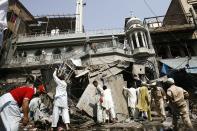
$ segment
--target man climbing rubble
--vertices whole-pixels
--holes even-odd
[[[189,95],[188,92],[183,89],[183,88],[176,86],[173,78],[168,78],[166,82],[168,88],[167,91],[167,97],[169,101],[169,105],[171,108],[173,116],[173,120],[174,130],[177,130],[178,128],[178,120],[177,116],[180,115],[182,119],[184,124],[187,128],[187,129],[192,130],[193,130],[193,128],[189,115],[189,113],[186,101],[185,99],[188,99]]]
[[[164,102],[166,99],[166,94],[163,88],[162,87],[158,87],[158,82],[154,82],[150,84],[151,89],[151,93],[152,99],[153,99],[155,104],[155,108],[158,114],[158,115],[162,117],[162,122],[166,120],[166,115],[164,106]]]
[[[66,130],[69,130],[69,125],[70,121],[68,105],[67,90],[67,84],[64,79],[65,78],[64,75],[57,76],[57,68],[55,68],[55,70],[53,74],[54,81],[56,82],[57,86],[56,88],[56,92],[54,100],[54,104],[52,118],[52,128],[53,130],[57,130],[57,124],[59,119],[60,111],[61,113],[62,119],[66,127]]]
[[[128,99],[127,101],[128,103],[129,114],[131,118],[131,119],[135,119],[136,117],[136,111],[137,97],[137,90],[135,88],[131,87],[128,88],[124,87],[123,88],[125,92],[126,90]]]
[[[17,131],[19,127],[19,123],[21,120],[20,107],[22,107],[22,110],[24,115],[22,121],[22,122],[25,127],[28,123],[29,119],[28,115],[29,111],[29,101],[32,99],[33,95],[39,94],[46,93],[45,88],[44,86],[40,86],[36,89],[33,84],[34,81],[33,78],[31,79],[29,79],[30,84],[29,85],[25,85],[18,87],[15,88],[9,92],[0,97],[0,119],[1,117],[0,130],[3,131]]]

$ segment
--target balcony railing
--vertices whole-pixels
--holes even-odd
[[[187,20],[188,23],[186,24],[192,25],[194,24],[192,16],[190,13],[182,13],[180,14],[176,14],[165,16],[159,16],[144,18],[144,19],[143,23],[146,24],[149,29],[152,28],[154,29],[155,28],[168,26],[168,24],[164,23],[166,22],[169,23],[173,23],[169,25],[177,25],[176,24],[178,23],[179,19],[176,19],[176,17],[185,16]]]
[[[75,38],[79,37],[94,36],[107,35],[124,34],[124,29],[122,28],[116,28],[114,29],[103,29],[95,30],[91,30],[84,32],[61,32],[56,34],[52,34],[48,32],[49,33],[40,34],[42,33],[32,34],[20,34],[19,37],[18,42],[24,42],[40,40],[58,39],[61,38]]]
[[[54,64],[61,63],[66,60],[72,58],[80,58],[88,54],[97,55],[97,54],[99,55],[107,53],[112,53],[117,52],[117,53],[126,55],[131,56],[132,54],[131,50],[124,50],[123,47],[123,43],[116,42],[116,46],[115,44],[114,46],[112,42],[108,42],[108,43],[97,44],[99,45],[96,52],[95,52],[91,49],[84,51],[83,48],[74,51],[69,53],[55,54],[51,55],[47,55],[33,56],[27,55],[27,57],[21,57],[8,59],[5,63],[4,66],[9,67],[15,67],[40,65]]]
[[[40,65],[51,64],[56,63],[60,63],[72,56],[74,54],[66,54],[68,55],[62,54],[52,54],[54,55],[49,55],[33,56],[22,57],[14,58],[10,59],[5,62],[5,65],[12,66],[27,66]]]

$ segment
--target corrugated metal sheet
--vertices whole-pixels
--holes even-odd
[[[197,73],[197,57],[192,57],[191,60],[190,59],[188,63],[188,57],[183,57],[185,58],[181,58],[167,59],[163,59],[159,60],[160,62],[165,64],[174,69],[177,69],[186,68],[186,65],[189,64],[189,68],[187,69],[186,69],[188,73]]]

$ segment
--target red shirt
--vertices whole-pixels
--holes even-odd
[[[18,103],[19,107],[21,107],[24,99],[26,99],[31,100],[33,96],[35,93],[34,88],[32,87],[26,86],[23,86],[16,88],[10,91],[10,93],[16,101]]]

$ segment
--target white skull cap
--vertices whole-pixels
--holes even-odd
[[[174,84],[175,83],[173,78],[168,78],[166,82],[170,84]]]
[[[156,86],[157,84],[158,83],[155,82],[151,83],[151,86]]]
[[[143,80],[141,84],[143,85],[147,85],[148,84],[144,81]]]

